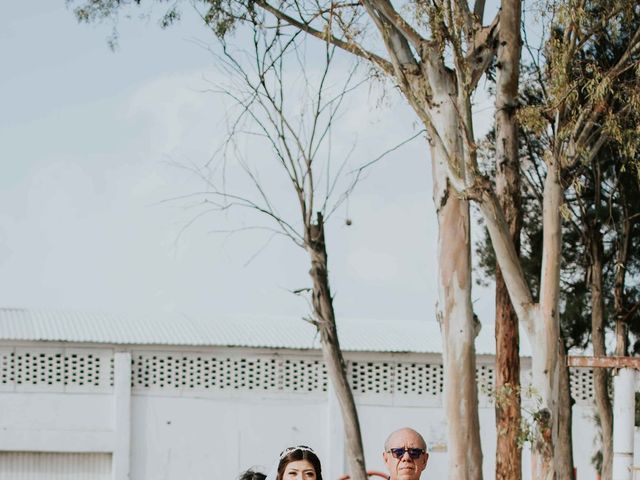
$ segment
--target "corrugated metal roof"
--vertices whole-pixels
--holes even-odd
[[[319,349],[319,339],[314,326],[300,318],[264,316],[236,316],[201,318],[162,315],[132,316],[95,313],[1,308],[0,313],[0,340],[41,341],[58,341],[78,343],[94,343],[144,345],[225,346],[304,349]],[[337,319],[341,348],[346,351],[359,351],[437,353],[442,351],[439,326],[435,321],[399,320],[390,321],[350,318]],[[492,354],[495,350],[493,325],[484,325],[476,341],[476,349],[478,354]],[[527,343],[523,340],[522,355],[530,355]]]

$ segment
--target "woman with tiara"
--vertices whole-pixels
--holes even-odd
[[[284,450],[280,455],[278,460],[265,480],[322,480],[321,466],[319,458],[310,447],[300,445],[300,446],[291,447]]]

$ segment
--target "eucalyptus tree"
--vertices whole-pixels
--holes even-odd
[[[563,246],[560,303],[560,327],[563,345],[567,350],[576,348],[582,351],[590,345],[595,356],[603,356],[616,353],[605,342],[606,332],[613,333],[619,321],[623,321],[628,328],[634,326],[630,319],[637,318],[639,287],[638,283],[640,258],[632,253],[639,240],[640,226],[638,180],[633,165],[620,154],[613,142],[608,142],[590,163],[579,163],[564,171],[561,182],[564,186]],[[525,188],[523,207],[525,220],[523,234],[525,248],[523,262],[530,285],[538,286],[539,280],[536,275],[541,259],[538,248],[542,232],[539,225],[542,169],[544,165],[545,142],[525,128],[523,138],[523,147],[530,162],[524,170]],[[603,479],[611,479],[613,451],[613,415],[611,399],[611,372],[605,369],[594,369],[594,394],[597,411],[597,424],[601,432],[601,450],[594,458],[594,464]],[[479,250],[487,273],[492,273],[494,260],[489,254],[490,245],[484,244]],[[570,418],[572,401],[561,402],[560,413],[562,417]],[[560,365],[560,371],[566,370],[566,365]],[[566,378],[561,384],[568,386]],[[620,281],[624,286],[614,286]]]
[[[625,161],[614,146],[606,145],[600,155],[576,178],[577,192],[573,192],[571,223],[579,234],[578,241],[585,247],[585,281],[590,296],[591,338],[594,356],[613,354],[620,356],[628,355],[629,332],[624,332],[624,346],[616,345],[614,351],[606,347],[605,336],[607,331],[617,332],[627,328],[637,309],[639,263],[640,259],[630,253],[632,246],[638,244],[640,212],[638,198],[638,179],[624,170]],[[602,441],[601,462],[596,465],[603,480],[612,479],[613,441],[613,411],[611,399],[611,372],[605,368],[594,369],[594,390]]]
[[[519,133],[517,117],[519,101],[519,80],[521,49],[521,3],[517,0],[503,5],[498,39],[495,86],[496,97],[495,112],[495,140],[492,144],[495,156],[495,187],[515,249],[519,252],[522,226]],[[522,477],[521,430],[520,359],[518,318],[509,297],[509,293],[500,269],[495,269],[495,307],[496,365],[495,369],[496,413],[497,442],[496,447],[496,480],[518,480]]]
[[[638,170],[637,156],[638,144],[636,129],[639,103],[638,56],[640,37],[638,31],[639,6],[624,2],[571,1],[546,4],[552,16],[548,25],[550,33],[534,59],[533,78],[534,88],[523,91],[523,106],[519,113],[526,132],[521,167],[527,171],[528,212],[525,216],[528,233],[526,244],[530,253],[542,267],[540,276],[511,271],[519,276],[522,288],[520,304],[529,305],[526,288],[528,282],[532,299],[538,298],[537,307],[548,325],[556,331],[562,322],[565,342],[572,338],[580,343],[587,324],[582,321],[586,311],[591,311],[595,354],[604,354],[602,291],[602,256],[600,252],[604,225],[594,213],[604,207],[611,224],[612,206],[619,201],[603,201],[603,159],[634,173],[622,177],[633,180]],[[546,406],[556,404],[547,415],[537,416],[540,431],[553,439],[568,435],[570,410],[567,400],[567,373],[561,349],[542,339],[550,349],[545,366],[554,378],[541,383],[534,353],[534,380]],[[596,373],[596,395],[606,433],[605,465],[610,465],[611,417],[604,373]],[[616,237],[616,250],[616,274],[617,282],[624,283],[624,272],[629,272],[629,253],[626,244],[624,231],[629,231],[629,221],[618,222],[620,234],[609,233],[609,239]],[[563,453],[556,447],[556,473],[561,479],[570,476],[570,450]],[[556,383],[564,386],[564,396],[544,398],[553,390],[544,390],[544,383],[550,386]],[[631,218],[628,204],[615,209],[621,218]],[[560,244],[561,220],[559,212],[565,217],[566,242]],[[611,278],[611,292],[623,291]],[[614,197],[620,197],[619,188],[608,186]],[[518,287],[518,281],[512,278],[506,285]],[[520,259],[520,266],[531,266],[531,262]],[[558,447],[571,443],[553,440]],[[485,221],[492,222],[492,215],[484,215]],[[500,248],[494,234],[493,246]],[[564,272],[558,271],[561,259]],[[528,44],[529,53],[535,53]],[[561,359],[554,364],[553,357]]]
[[[271,236],[283,236],[307,253],[311,286],[294,292],[307,298],[311,312],[307,320],[317,328],[324,360],[333,390],[341,408],[351,479],[367,480],[359,419],[339,341],[330,282],[325,225],[355,187],[360,175],[348,175],[347,167],[352,145],[343,145],[342,159],[336,160],[333,129],[337,128],[337,117],[343,113],[346,95],[364,81],[353,64],[347,68],[335,66],[336,47],[327,42],[308,49],[300,31],[285,30],[279,21],[265,29],[260,13],[255,11],[249,26],[250,48],[235,48],[222,40],[222,53],[216,55],[217,68],[225,79],[212,86],[213,92],[230,100],[226,140],[214,157],[202,167],[190,167],[205,183],[205,190],[194,195],[202,198],[200,214],[243,210],[254,214],[250,229],[261,229]],[[282,195],[283,180],[290,195]]]
[[[565,216],[579,220],[570,222],[580,233],[588,264],[592,338],[594,354],[605,356],[603,294],[603,240],[609,243],[609,266],[614,268],[613,292],[622,292],[625,274],[630,270],[628,246],[630,204],[624,198],[624,186],[631,177],[620,175],[625,168],[637,172],[639,142],[636,128],[640,111],[640,77],[637,67],[640,56],[640,7],[627,2],[606,2],[592,1],[571,3],[558,10],[558,19],[547,46],[548,61],[545,109],[557,114],[555,124],[551,122],[554,150],[560,153],[562,172],[566,179]],[[610,478],[612,449],[612,413],[607,388],[607,372],[596,368],[595,377],[596,402],[599,410],[604,440],[603,478]],[[623,356],[627,349],[624,345],[616,351]],[[625,327],[619,321],[615,327],[618,332]],[[549,109],[554,103],[562,108]]]

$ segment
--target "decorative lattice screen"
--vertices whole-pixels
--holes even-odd
[[[396,366],[385,362],[349,362],[349,378],[354,394],[358,394],[373,393],[377,394],[386,393],[392,393],[392,368]]]
[[[593,387],[593,373],[592,369],[582,368],[572,368],[570,371],[570,383],[571,393],[576,402],[581,403],[594,400]]]
[[[476,379],[478,386],[478,390],[480,395],[490,395],[494,390],[495,381],[494,380],[494,367],[487,365],[478,365],[476,368]]]
[[[65,390],[110,390],[112,386],[110,381],[112,352],[108,351],[81,349],[34,349],[18,348],[0,350],[0,387],[5,390],[11,388],[26,390],[38,390],[47,389],[56,391]]]
[[[12,350],[4,350],[0,352],[0,386],[13,386],[15,381],[15,377],[13,365],[14,354]]]
[[[396,380],[395,389],[398,393],[405,394],[428,395],[437,396],[441,394],[443,390],[443,369],[442,365],[434,364],[412,363],[398,363],[396,367]]]
[[[176,353],[145,353],[133,354],[133,365],[132,387],[137,389],[154,388],[163,388],[187,390],[249,390],[303,392],[323,392],[327,390],[327,372],[321,360],[293,358],[285,359],[273,356],[257,357],[232,357],[198,354]]]
[[[255,355],[173,351],[149,352],[149,351],[132,352],[132,386],[134,391],[157,390],[189,392],[246,391],[307,393],[327,392],[329,381],[326,368],[319,355],[309,356],[273,354]],[[38,349],[37,348],[0,348],[0,390],[109,391],[113,388],[113,351],[106,349],[74,349],[60,348]],[[387,360],[353,360],[348,362],[348,377],[355,395],[386,395],[440,398],[444,387],[444,374],[442,365],[435,363],[399,361],[397,357]],[[579,404],[591,404],[593,400],[593,372],[589,369],[571,369],[571,393]],[[480,396],[492,393],[495,380],[493,366],[480,363],[475,370]],[[525,370],[525,377],[530,377]]]

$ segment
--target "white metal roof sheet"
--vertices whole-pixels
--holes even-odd
[[[39,310],[0,308],[0,340],[39,341],[56,341],[80,343],[97,343],[139,345],[229,346],[246,347],[309,349],[319,349],[319,340],[315,327],[303,319],[293,317],[249,316],[194,318],[187,316],[168,316],[164,315],[130,316],[80,312],[43,311]],[[344,318],[337,320],[341,348],[346,351],[357,351],[441,353],[442,347],[439,325],[435,321],[401,320],[380,320]],[[493,354],[495,350],[493,325],[484,325],[476,341],[477,354]],[[522,338],[521,355],[529,355],[528,343]]]

